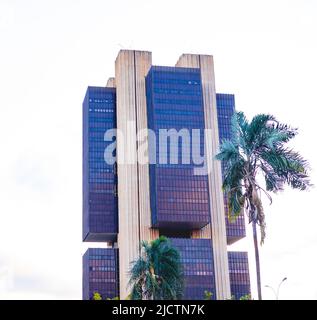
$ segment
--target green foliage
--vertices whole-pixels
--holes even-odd
[[[94,292],[92,300],[103,300],[101,294],[97,292]],[[119,300],[119,297],[114,297],[112,298],[106,298],[106,300]]]
[[[213,293],[211,291],[205,290],[204,293],[204,300],[212,300]]]
[[[239,300],[252,300],[251,294],[247,294],[243,296],[241,296]]]
[[[252,300],[251,294],[247,294],[242,296],[238,299],[241,300]],[[235,296],[233,294],[230,299],[226,299],[229,300],[237,300]]]
[[[269,192],[275,192],[282,191],[285,184],[295,189],[304,190],[308,189],[311,185],[309,180],[308,171],[309,167],[308,163],[300,154],[284,145],[297,135],[297,129],[292,128],[288,125],[279,123],[272,115],[260,114],[255,116],[249,123],[242,111],[234,114],[232,121],[232,139],[223,141],[216,159],[223,161],[225,165],[225,172],[223,182],[223,189],[228,199],[228,216],[230,221],[234,220],[244,209],[249,218],[250,222],[255,222],[260,226],[261,234],[261,244],[264,242],[266,225],[264,212],[261,197],[262,192],[272,201]],[[265,183],[264,187],[260,186],[258,182],[258,178],[261,173],[264,177]]]
[[[97,292],[94,292],[92,300],[102,300],[102,299],[101,295]]]
[[[166,237],[160,236],[159,238],[154,240],[151,242],[143,241],[141,244],[141,255],[137,260],[133,262],[131,267],[129,285],[132,287],[130,296],[131,300],[168,300],[181,299],[183,292],[183,276],[179,253],[177,249],[173,247],[170,241]]]

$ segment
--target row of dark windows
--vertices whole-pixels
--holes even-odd
[[[201,90],[196,90],[188,89],[188,85],[184,88],[174,88],[166,87],[160,86],[162,87],[155,87],[153,91],[153,93],[157,96],[165,95],[167,96],[171,95],[184,96],[197,96],[201,97]]]
[[[177,208],[172,211],[171,210],[171,209],[164,210],[162,209],[160,210],[159,221],[166,222],[189,222],[187,223],[196,222],[205,222],[204,226],[205,225],[209,222],[210,219],[209,210],[197,210],[199,209],[191,210],[187,210],[186,206],[181,205],[182,209]]]
[[[194,116],[199,117],[200,120],[202,115],[204,115],[202,111],[196,110],[198,111],[187,110],[183,108],[179,110],[175,109],[172,109],[174,110],[159,108],[161,109],[156,110],[156,115],[172,115],[189,116]]]
[[[172,190],[164,191],[163,190],[160,186],[159,190],[162,197],[162,198],[166,199],[170,199],[174,201],[174,202],[178,202],[181,198],[182,200],[189,199],[204,200],[208,200],[208,193],[206,192],[196,192],[199,190],[194,189],[187,191],[188,192],[181,190],[176,186],[174,186]],[[202,190],[206,191],[206,188]]]
[[[171,79],[160,77],[153,77],[153,83],[156,84],[166,84],[183,85],[190,86],[195,85],[199,86],[200,84],[200,80],[185,80],[182,78],[177,79],[169,78]]]
[[[202,100],[201,98],[195,99],[184,99],[183,96],[177,95],[165,95],[162,94],[158,95],[154,95],[153,99],[155,104],[154,109],[155,112],[158,109],[163,105],[167,105],[172,106],[176,105],[181,106],[186,106],[185,111],[187,106],[190,111],[190,108],[197,106],[201,107],[202,105]]]

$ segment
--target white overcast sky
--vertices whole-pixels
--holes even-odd
[[[127,1],[121,0],[0,0],[0,244],[0,298],[81,299],[81,256],[87,246],[81,243],[81,186],[82,102],[87,85],[104,86],[108,77],[114,75],[114,61],[120,48],[148,50],[153,52],[153,63],[159,65],[174,65],[181,53],[204,53],[214,55],[217,92],[236,94],[236,106],[250,117],[257,113],[272,113],[280,120],[299,128],[300,132],[293,145],[311,162],[313,182],[317,183],[316,120],[317,97],[316,92],[317,56],[317,1],[313,0],[193,0]],[[280,299],[317,299],[317,234],[316,189],[306,193],[287,190],[274,198],[273,206],[266,206],[267,222],[267,240],[261,251],[263,285],[277,286],[282,277],[289,277],[281,288]],[[251,274],[254,280],[252,239],[246,239],[234,249],[248,248],[251,262]],[[263,296],[267,299],[275,297],[269,289],[263,287]]]

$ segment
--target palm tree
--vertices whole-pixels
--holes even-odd
[[[279,122],[272,115],[260,114],[255,116],[249,123],[243,112],[238,112],[233,115],[232,122],[232,138],[229,140],[224,140],[220,147],[220,152],[216,155],[216,159],[223,161],[225,166],[223,184],[223,188],[228,200],[228,214],[229,220],[235,219],[244,209],[253,228],[253,235],[256,261],[257,279],[258,299],[262,300],[261,291],[261,287],[259,253],[257,235],[257,225],[259,226],[261,236],[260,243],[263,244],[266,236],[266,228],[265,217],[261,197],[261,193],[265,194],[272,204],[272,199],[269,193],[274,192],[282,191],[285,184],[295,189],[306,190],[310,185],[308,174],[307,172],[309,167],[308,162],[298,153],[284,145],[297,135],[297,130]],[[262,187],[259,181],[260,175],[264,178]]]
[[[178,299],[182,298],[183,288],[183,275],[181,266],[180,257],[178,250],[172,246],[171,242],[165,236],[161,236],[157,239],[152,241],[153,242],[142,241],[141,246],[141,254],[139,258],[132,263],[132,267],[130,271],[130,277],[129,284],[132,288],[131,293],[131,300],[155,300]]]

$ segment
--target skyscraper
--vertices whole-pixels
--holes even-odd
[[[250,293],[247,257],[245,253],[228,253],[227,246],[245,236],[245,223],[242,215],[233,223],[229,223],[225,216],[226,201],[221,188],[224,165],[214,159],[220,141],[225,138],[230,139],[230,120],[234,110],[234,95],[216,93],[212,56],[183,54],[174,67],[152,66],[152,56],[150,52],[127,50],[121,50],[115,62],[115,77],[108,80],[106,87],[88,87],[83,107],[83,241],[108,242],[109,246],[100,257],[114,261],[116,269],[119,263],[118,277],[114,277],[101,272],[96,272],[89,256],[93,255],[89,251],[84,259],[83,288],[83,299],[90,299],[96,287],[93,283],[116,278],[117,291],[108,289],[106,284],[99,286],[102,295],[119,293],[121,300],[129,294],[128,277],[131,262],[139,256],[141,240],[151,240],[165,234],[179,250],[184,267],[185,281],[185,299],[202,299],[205,290],[212,291],[214,299],[224,299]],[[244,256],[243,277],[236,260]],[[118,253],[118,261],[114,258],[113,249]]]

